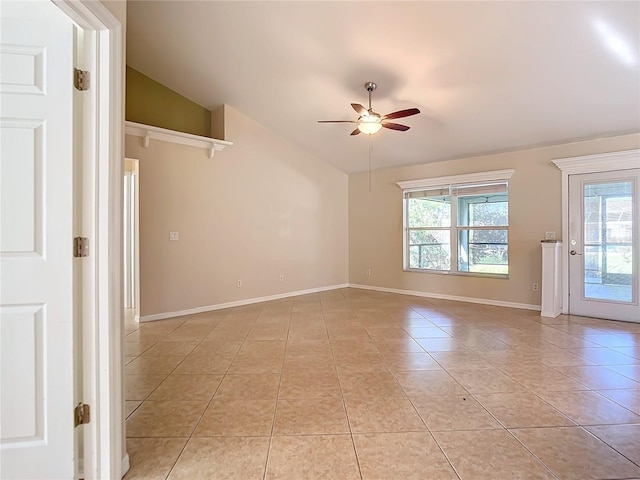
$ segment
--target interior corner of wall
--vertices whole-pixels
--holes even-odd
[[[211,137],[217,139],[221,140],[225,140],[225,109],[226,105],[225,104],[211,111]]]

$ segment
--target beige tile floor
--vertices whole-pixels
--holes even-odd
[[[124,345],[128,450],[132,467],[125,479],[293,479],[580,479],[640,479],[640,325],[579,317],[541,318],[537,312],[350,289],[345,289],[137,325],[128,320]]]

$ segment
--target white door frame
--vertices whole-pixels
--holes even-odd
[[[125,158],[125,162],[133,167],[125,166],[125,171],[131,171],[134,175],[134,185],[133,216],[134,231],[132,236],[133,244],[130,248],[133,248],[133,269],[134,283],[133,288],[135,296],[133,300],[135,305],[134,310],[136,311],[134,320],[139,323],[140,311],[140,267],[139,234],[139,178],[140,174],[139,159]]]
[[[93,106],[83,112],[84,140],[92,154],[84,159],[84,164],[94,177],[83,185],[84,195],[83,217],[92,219],[90,238],[90,257],[85,259],[88,263],[89,278],[84,277],[83,306],[83,401],[91,406],[91,422],[84,427],[83,473],[85,479],[119,479],[128,469],[128,457],[123,449],[122,350],[122,289],[121,282],[122,260],[122,176],[124,123],[123,114],[123,37],[121,24],[102,3],[90,0],[53,0],[56,5],[84,30],[95,35],[95,51],[89,52],[89,60],[96,68],[91,73],[90,91],[93,96]]]
[[[562,199],[561,203],[562,227],[562,239],[566,241],[569,237],[568,215],[569,211],[569,175],[633,169],[638,168],[638,163],[640,159],[640,149],[631,150],[559,159],[551,161],[562,171]],[[561,312],[565,314],[569,313],[569,258],[565,250],[562,256],[561,266],[562,276],[562,307]]]

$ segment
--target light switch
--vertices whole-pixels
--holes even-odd
[[[179,239],[179,232],[170,232],[170,241],[178,241]]]

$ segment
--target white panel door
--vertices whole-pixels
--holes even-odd
[[[638,218],[640,207],[639,189],[640,185],[640,169],[634,169],[597,173],[569,175],[569,244],[567,250],[569,256],[570,314],[626,321],[640,322],[640,283],[639,279],[640,223]]]
[[[0,479],[70,479],[74,478],[73,387],[72,191],[73,183],[72,128],[72,82],[73,24],[58,8],[48,1],[10,2],[3,0],[0,6],[0,269],[0,401]]]

